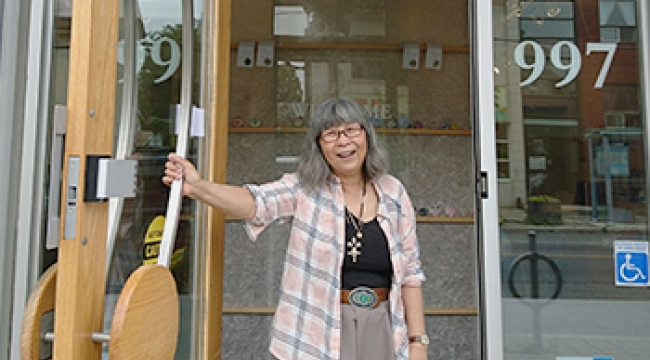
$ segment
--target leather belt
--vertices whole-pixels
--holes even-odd
[[[358,287],[351,290],[341,290],[341,303],[351,305],[362,308],[375,308],[382,302],[388,299],[389,288],[378,288]]]

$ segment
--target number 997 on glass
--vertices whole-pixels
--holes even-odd
[[[581,69],[582,65],[582,56],[579,48],[573,43],[569,41],[561,41],[554,44],[550,49],[549,58],[551,65],[557,69],[566,72],[564,78],[555,84],[556,88],[564,87],[576,79]],[[538,43],[531,40],[521,42],[517,45],[514,51],[514,59],[517,65],[522,69],[531,71],[527,78],[520,83],[520,87],[528,86],[536,81],[542,75],[546,62],[546,55],[542,46]],[[598,77],[595,82],[594,88],[602,88],[610,68],[617,49],[617,43],[586,43],[585,55],[588,56],[595,52],[605,52],[606,56],[600,70]],[[526,54],[527,47],[532,48],[532,59],[530,54]]]

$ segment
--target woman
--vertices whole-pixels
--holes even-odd
[[[421,285],[424,278],[420,265],[414,209],[403,185],[395,178],[387,174],[387,159],[384,151],[378,144],[375,132],[364,110],[356,102],[343,98],[325,101],[316,111],[312,118],[307,138],[308,149],[299,162],[297,173],[285,174],[281,179],[267,184],[238,187],[204,181],[189,161],[170,153],[162,182],[168,185],[184,176],[183,194],[217,208],[234,217],[245,219],[245,228],[252,241],[269,225],[275,222],[291,221],[292,225],[282,281],[281,293],[274,319],[270,351],[280,360],[329,359],[356,360],[426,360],[428,338],[425,331]]]

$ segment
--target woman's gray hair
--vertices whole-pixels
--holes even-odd
[[[388,172],[388,159],[386,151],[379,143],[373,126],[365,110],[356,102],[347,98],[336,98],[325,101],[317,108],[311,118],[310,125],[306,140],[306,150],[299,161],[297,170],[299,178],[305,187],[310,190],[315,190],[327,185],[331,179],[332,172],[321,151],[319,140],[322,132],[334,126],[358,123],[365,129],[367,144],[367,152],[362,171],[366,181],[372,182]]]

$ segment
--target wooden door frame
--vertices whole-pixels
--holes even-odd
[[[208,5],[210,17],[207,33],[209,37],[204,43],[207,48],[205,52],[205,74],[202,80],[208,85],[205,98],[206,110],[210,120],[204,165],[206,166],[206,178],[211,181],[225,183],[227,170],[229,93],[230,85],[230,57],[232,0],[214,0]],[[225,231],[225,214],[212,208],[206,208],[207,220],[204,244],[205,263],[201,293],[203,308],[199,310],[202,328],[200,354],[200,359],[221,359],[223,294],[223,274]]]
[[[67,201],[62,200],[55,307],[54,348],[54,359],[101,359],[102,344],[91,340],[92,332],[102,332],[106,276],[105,272],[108,211],[108,202],[84,202],[83,197],[85,189],[86,155],[111,155],[113,146],[114,112],[116,84],[118,28],[120,0],[88,0],[74,2],[72,14],[67,113],[67,128],[64,161],[62,199],[75,199],[77,206],[76,220],[68,218]],[[74,157],[79,158],[78,186],[76,191],[68,190],[69,160]],[[66,234],[65,222],[74,222],[74,234]]]

